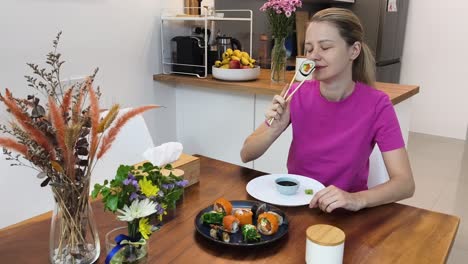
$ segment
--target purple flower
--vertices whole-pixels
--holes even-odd
[[[162,184],[161,188],[162,186],[162,188],[167,190],[168,188],[169,190],[170,185],[168,184]]]
[[[161,215],[164,213],[164,208],[158,203],[156,206],[156,214]]]
[[[184,187],[188,185],[189,181],[188,183],[188,180],[184,180],[176,182],[176,186],[180,187]]]
[[[286,11],[285,13],[286,17],[290,17],[291,15],[291,11]]]
[[[164,197],[164,192],[160,190],[157,195],[161,197]]]
[[[127,186],[129,185],[133,185],[136,190],[139,190],[140,188],[136,179],[135,176],[129,173],[127,179],[126,178],[123,182],[123,184]]]
[[[139,198],[139,195],[135,192],[134,192],[130,195],[129,200],[132,201]]]

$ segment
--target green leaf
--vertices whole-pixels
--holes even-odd
[[[101,194],[104,196],[102,197],[107,197],[110,193],[110,189],[106,187],[105,187],[101,189]]]
[[[115,212],[117,210],[118,200],[118,196],[114,195],[110,195],[106,201],[106,209],[107,207],[110,211]]]
[[[128,173],[131,171],[132,167],[133,166],[130,166],[120,165],[117,171],[117,174],[115,178],[116,181],[121,182],[125,180],[128,176]]]
[[[92,197],[95,198],[97,197],[101,190],[103,186],[99,184],[95,184],[94,187],[93,191],[92,192]]]

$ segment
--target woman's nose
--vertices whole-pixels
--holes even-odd
[[[320,60],[321,57],[319,53],[318,54],[318,50],[313,50],[312,52],[308,52],[306,58],[307,56],[307,59],[315,61]]]

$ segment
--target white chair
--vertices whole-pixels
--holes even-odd
[[[3,203],[0,220],[0,228],[8,226],[35,216],[44,213],[53,209],[54,203],[52,194],[49,186],[43,188],[39,186],[42,180],[35,177],[39,173],[32,169],[24,167],[11,167],[10,162],[5,160],[4,157],[0,157],[0,169],[3,173],[0,176],[0,186],[2,190],[0,193],[0,199]],[[112,146],[103,158],[99,160],[92,173],[90,191],[94,188],[94,184],[98,183],[102,184],[105,179],[113,179],[118,166],[122,164],[130,165],[143,161],[142,153],[148,148],[154,147],[152,139],[143,117],[139,115],[130,120],[121,130]],[[131,109],[122,109],[119,115]],[[103,111],[102,115],[107,114]]]
[[[369,159],[369,169],[368,184],[367,182],[368,188],[370,188],[388,181],[389,180],[389,176],[385,166],[381,151],[377,145],[376,144],[373,150]]]
[[[98,161],[92,173],[91,184],[91,192],[95,183],[103,183],[105,179],[109,180],[113,178],[120,164],[129,165],[135,164],[142,161],[143,159],[142,155],[145,150],[154,146],[153,141],[144,119],[140,114],[129,121],[121,130],[111,147],[101,160]],[[127,108],[119,111],[119,116],[131,109]],[[103,112],[101,116],[105,115],[107,112]]]

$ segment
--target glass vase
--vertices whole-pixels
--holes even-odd
[[[278,83],[280,83],[285,82],[286,62],[287,56],[285,44],[285,38],[275,38],[274,45],[272,49],[271,58],[271,81]]]
[[[110,264],[144,264],[148,263],[148,253],[149,247],[147,241],[142,245],[125,244],[114,254],[110,260]],[[106,243],[106,250],[108,255],[118,244],[114,241],[119,235],[128,233],[128,226],[123,226],[114,229],[107,233],[105,237]]]
[[[55,206],[52,218],[50,234],[50,259],[51,263],[76,264],[94,263],[99,258],[100,250],[100,245],[99,238],[91,206],[89,200],[89,180],[86,182],[80,182],[80,184],[72,184],[62,183],[55,186],[51,186],[55,201]]]

